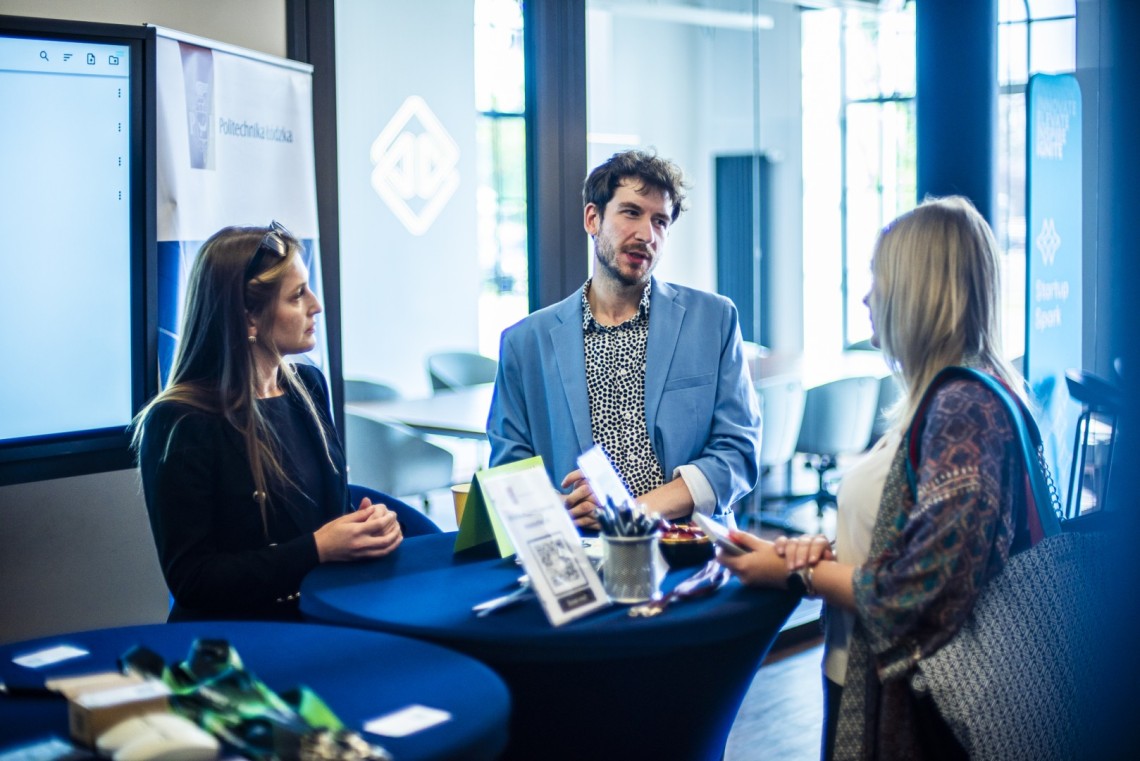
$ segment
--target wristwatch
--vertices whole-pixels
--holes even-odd
[[[813,583],[813,578],[814,566],[810,566],[795,571],[788,576],[786,584],[788,589],[804,597],[810,598],[814,598],[818,596]]]

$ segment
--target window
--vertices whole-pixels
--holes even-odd
[[[476,194],[477,250],[482,286],[479,302],[479,349],[484,355],[497,356],[501,331],[525,316],[528,310],[524,83],[522,11],[519,0],[477,0],[474,4],[475,32],[475,82],[477,167],[478,183]]]
[[[891,219],[914,206],[916,196],[915,35],[914,2],[908,2],[898,10],[868,10],[844,8],[804,11],[802,24],[803,143],[814,148],[804,152],[804,345],[831,352],[870,337],[871,329],[867,311],[862,301],[870,286],[870,257],[877,232]]]
[[[1066,73],[1075,71],[1075,0],[1001,0],[999,7],[998,48],[998,163],[996,175],[994,232],[1003,255],[1003,343],[1008,356],[1024,354],[1025,324],[1026,184],[1026,90],[1029,77],[1035,73]]]
[[[870,284],[870,253],[880,226],[916,204],[914,1],[899,10],[824,9],[803,12],[803,143],[819,147],[804,154],[804,198],[805,346],[825,347],[829,351],[870,337],[870,326],[862,299]],[[1075,0],[1000,0],[998,38],[999,66],[998,139],[994,231],[1003,255],[1003,341],[1009,356],[1023,354],[1025,298],[1025,91],[1030,74],[1075,71]]]

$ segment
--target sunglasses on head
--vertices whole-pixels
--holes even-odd
[[[287,239],[294,239],[291,233],[282,225],[275,220],[270,223],[268,231],[262,239],[255,253],[247,265],[245,271],[245,281],[252,280],[259,271],[266,256],[269,255],[283,260],[287,255],[289,243]]]

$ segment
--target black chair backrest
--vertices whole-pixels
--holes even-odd
[[[442,529],[428,517],[418,510],[402,501],[377,490],[356,484],[349,484],[349,490],[351,503],[356,509],[364,497],[368,497],[374,504],[381,503],[396,514],[405,537],[442,533]]]

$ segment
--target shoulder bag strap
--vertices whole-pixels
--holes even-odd
[[[1037,453],[1041,443],[1041,436],[1034,420],[1022,401],[1001,382],[992,376],[971,368],[952,366],[944,369],[932,380],[924,394],[908,430],[906,440],[907,452],[906,465],[908,481],[913,495],[917,495],[918,448],[927,407],[935,391],[941,384],[954,379],[974,380],[986,386],[1001,400],[1009,415],[1020,446],[1025,464],[1029,496],[1035,508],[1028,516],[1033,543],[1045,537],[1060,533],[1060,524],[1053,507],[1051,493]]]

